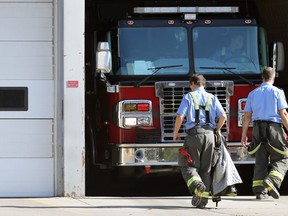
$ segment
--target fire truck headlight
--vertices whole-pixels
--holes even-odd
[[[151,122],[149,117],[139,117],[137,120],[137,125],[140,126],[149,126],[150,125],[150,121]]]
[[[124,127],[128,127],[143,126],[151,126],[152,119],[149,117],[143,116],[145,117],[124,117]]]
[[[152,102],[149,100],[124,100],[120,102],[115,106],[116,110],[115,117],[117,116],[117,120],[116,121],[118,126],[122,128],[129,129],[134,127],[147,126],[152,126],[153,124],[152,109]]]
[[[124,119],[124,126],[132,127],[137,125],[137,118],[136,117],[132,118],[134,117],[127,117],[125,118]]]

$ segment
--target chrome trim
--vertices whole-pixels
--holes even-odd
[[[127,129],[132,128],[134,127],[130,126],[132,127],[126,126],[124,124],[124,117],[129,117],[134,118],[145,117],[149,118],[149,125],[144,125],[145,126],[151,126],[153,125],[152,108],[152,102],[149,100],[122,100],[124,101],[120,101],[116,104],[116,108],[117,118],[118,122],[117,123],[118,127]],[[149,105],[149,111],[145,112],[141,112],[137,111],[133,112],[127,112],[123,111],[123,105],[127,103],[137,103],[135,104],[144,103],[148,103]],[[143,125],[139,125],[142,126],[144,126]]]

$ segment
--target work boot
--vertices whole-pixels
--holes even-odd
[[[263,181],[263,186],[268,189],[270,195],[275,199],[279,199],[280,195],[278,191],[274,185],[270,180],[266,179]]]
[[[256,199],[259,200],[264,200],[269,198],[267,193],[263,192],[261,193],[256,193]]]
[[[204,209],[206,207],[206,203],[199,202],[201,203],[195,207],[201,209]]]
[[[204,198],[202,197],[200,204],[196,206],[196,208],[203,209],[205,208],[208,202],[208,198]]]
[[[205,190],[206,188],[203,182],[199,182],[199,183],[196,187],[194,191],[194,194],[191,201],[192,206],[196,206],[196,207],[200,205],[201,203],[202,198],[202,194]]]

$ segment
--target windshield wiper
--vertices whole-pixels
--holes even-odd
[[[142,80],[134,85],[134,87],[140,87],[141,84],[146,81],[151,77],[157,73],[160,69],[171,68],[177,67],[181,67],[184,65],[171,65],[167,66],[163,66],[155,67],[147,68],[147,70],[154,70],[154,72],[148,76],[147,76]]]
[[[249,85],[254,86],[255,84],[249,80],[239,74],[236,73],[231,70],[235,69],[237,68],[227,67],[200,67],[200,69],[205,69],[222,70],[226,71],[234,75],[235,75],[243,80],[249,84]]]

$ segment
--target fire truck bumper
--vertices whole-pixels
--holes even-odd
[[[238,165],[245,164],[254,164],[255,162],[255,158],[248,154],[248,153],[247,149],[243,147],[242,146],[241,142],[227,142],[227,147],[228,151],[230,154],[232,161],[233,159],[234,164],[240,164]]]
[[[178,143],[156,144],[152,143],[150,144],[131,144],[111,145],[112,163],[116,166],[178,166],[178,149],[182,147],[184,143]],[[241,142],[227,142],[227,148],[234,163],[239,165],[244,164],[255,164],[255,159],[247,153],[247,149],[242,147]]]
[[[113,163],[117,166],[178,166],[178,149],[182,147],[183,143],[169,143],[165,144],[127,144],[115,145],[111,146],[112,148],[112,157]]]

